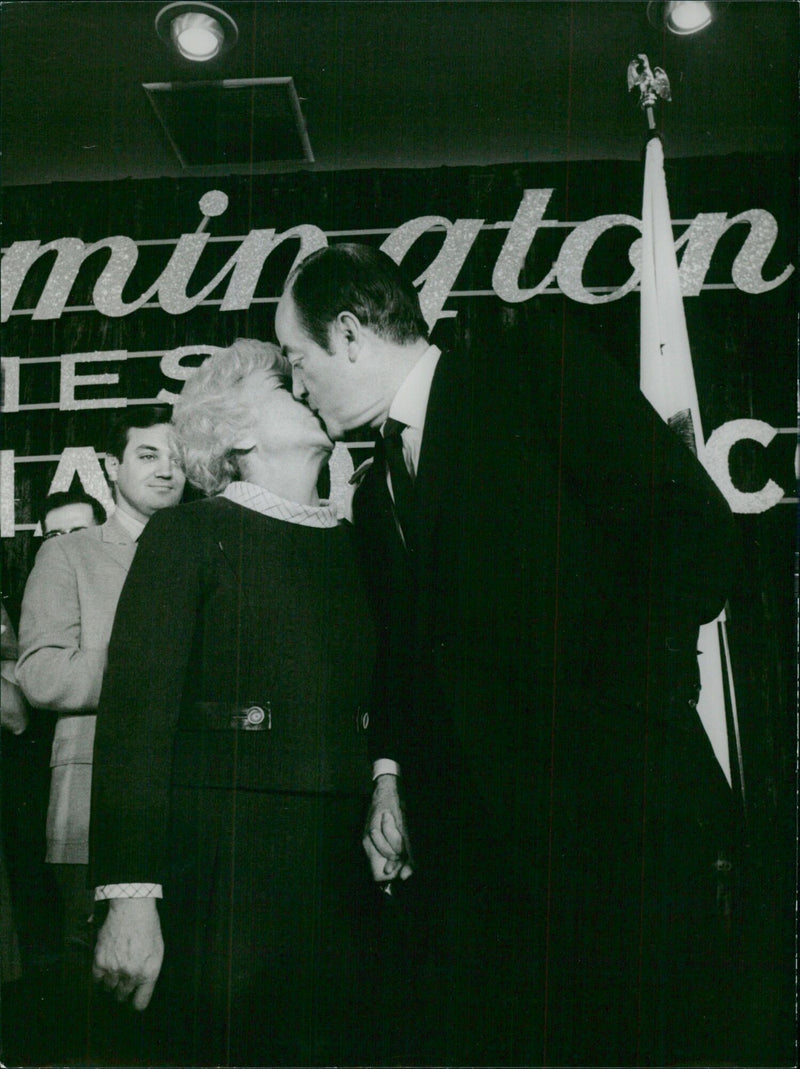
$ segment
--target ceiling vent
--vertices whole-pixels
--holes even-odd
[[[299,98],[292,77],[143,84],[144,89],[182,167],[186,169],[197,167],[281,163],[313,163],[314,159]]]

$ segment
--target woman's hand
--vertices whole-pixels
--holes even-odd
[[[108,915],[99,933],[94,956],[93,977],[120,1002],[132,995],[132,1004],[136,1010],[144,1010],[150,1002],[163,960],[164,948],[156,899],[150,898],[110,899]]]

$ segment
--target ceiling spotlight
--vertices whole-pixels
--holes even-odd
[[[217,20],[207,15],[199,13],[187,13],[174,19],[171,26],[171,36],[176,48],[187,59],[198,61],[206,61],[218,54],[224,41],[224,34]]]
[[[173,46],[183,58],[196,62],[205,62],[216,57],[233,46],[238,38],[238,29],[235,22],[226,12],[212,4],[200,2],[178,2],[169,4],[160,10],[155,21],[156,30],[160,38]]]
[[[666,27],[672,33],[683,36],[695,33],[709,25],[714,17],[715,4],[702,0],[652,0],[648,5],[648,17],[651,23],[658,28]]]

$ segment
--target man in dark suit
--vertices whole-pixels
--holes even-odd
[[[364,246],[342,245],[313,252],[290,276],[276,313],[276,333],[293,367],[294,391],[321,416],[332,439],[365,425],[377,433],[375,459],[354,494],[354,517],[381,633],[373,728],[375,790],[364,842],[376,879],[404,888],[412,935],[398,969],[416,993],[406,1026],[408,1060],[462,1064],[646,1065],[700,1055],[713,1024],[699,1000],[708,985],[706,948],[713,940],[716,849],[731,798],[695,712],[697,628],[724,604],[733,544],[731,512],[701,466],[594,341],[578,335],[568,318],[527,331],[503,353],[474,343],[464,352],[442,353],[430,343],[414,289],[385,254]]]

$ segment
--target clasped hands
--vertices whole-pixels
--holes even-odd
[[[93,967],[93,977],[120,1002],[132,996],[133,1007],[140,1011],[148,1007],[163,963],[164,947],[156,901],[152,898],[110,899],[108,915],[98,934]],[[406,880],[413,872],[413,865],[396,776],[387,774],[377,777],[362,842],[376,882],[386,885],[395,878]]]
[[[413,861],[405,821],[405,816],[398,786],[397,775],[385,774],[376,778],[362,842],[370,864],[373,878],[376,882],[389,888],[389,883],[396,878],[404,881],[413,874]]]

